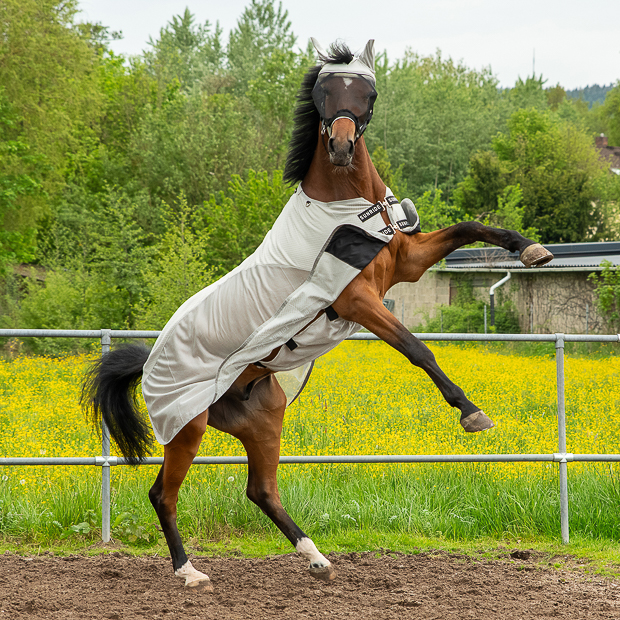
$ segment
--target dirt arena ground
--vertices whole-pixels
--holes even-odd
[[[410,555],[387,553],[379,557],[374,554],[333,554],[329,556],[338,571],[338,578],[329,585],[315,580],[305,570],[306,561],[294,555],[255,559],[193,557],[193,565],[210,575],[214,588],[213,593],[182,588],[182,582],[173,576],[169,559],[157,557],[131,557],[116,552],[89,558],[79,556],[59,557],[47,555],[23,557],[8,553],[0,556],[0,619],[127,620],[193,618],[212,620],[327,618],[353,618],[357,620],[434,619],[520,619],[556,618],[576,620],[620,618],[620,580],[588,575],[578,570],[561,570],[550,567],[532,552],[518,552],[512,561],[507,552],[505,560],[489,560],[439,552]]]

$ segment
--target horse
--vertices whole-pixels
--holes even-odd
[[[93,366],[83,382],[82,403],[96,425],[103,419],[128,463],[137,464],[148,454],[152,439],[149,423],[140,415],[137,391],[140,382],[156,437],[164,446],[164,460],[149,495],[169,548],[175,575],[185,580],[185,586],[214,590],[207,575],[193,567],[187,556],[176,523],[178,493],[208,426],[230,434],[242,442],[248,458],[247,495],[273,522],[309,564],[310,576],[329,582],[337,576],[334,567],[285,511],[279,496],[277,481],[281,433],[288,400],[276,377],[276,371],[290,369],[314,359],[363,326],[403,355],[411,364],[427,373],[448,403],[460,412],[460,424],[467,433],[492,429],[493,421],[440,369],[432,352],[381,303],[387,291],[398,282],[416,282],[431,267],[459,247],[478,241],[519,253],[525,266],[543,265],[554,257],[544,247],[514,231],[489,227],[473,220],[424,234],[412,202],[398,203],[380,177],[371,160],[362,134],[372,117],[375,91],[373,39],[357,56],[341,43],[326,51],[313,39],[320,63],[308,70],[298,92],[293,131],[285,168],[285,179],[299,185],[260,248],[234,271],[185,302],[164,329],[152,350],[138,343],[112,350]],[[309,248],[304,227],[311,222],[320,258],[297,257]],[[272,266],[275,255],[303,263],[306,267]],[[233,316],[241,317],[239,323],[221,335]],[[268,274],[289,274],[263,283]],[[228,288],[234,301],[224,302]]]

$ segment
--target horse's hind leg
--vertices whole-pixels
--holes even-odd
[[[286,406],[286,398],[275,377],[269,376],[257,383],[247,401],[242,401],[232,393],[228,394],[213,405],[210,411],[209,424],[238,438],[243,444],[248,456],[248,478],[247,495],[274,523],[290,541],[299,553],[310,562],[309,570],[313,577],[326,581],[330,581],[335,578],[336,574],[330,562],[318,550],[313,542],[296,524],[282,506],[277,485],[277,469],[279,461],[282,424]]]
[[[192,587],[201,586],[211,591],[212,587],[207,575],[196,570],[188,559],[177,527],[177,504],[179,488],[185,478],[200,445],[206,426],[209,412],[205,411],[187,424],[174,438],[170,443],[164,446],[164,462],[159,472],[156,480],[149,492],[149,498],[157,514],[170,551],[175,575],[185,579],[185,586]]]

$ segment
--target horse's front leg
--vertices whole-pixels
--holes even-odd
[[[553,259],[553,254],[546,249],[542,245],[527,238],[515,231],[490,227],[475,221],[470,221],[456,224],[447,228],[427,233],[419,233],[411,237],[411,243],[407,245],[411,255],[407,257],[407,263],[411,263],[416,270],[423,272],[443,259],[455,250],[472,243],[481,242],[503,248],[511,252],[519,252],[520,259],[526,267],[534,267],[541,266]]]
[[[437,364],[434,354],[426,345],[407,330],[383,305],[378,297],[370,292],[363,281],[352,282],[333,305],[334,310],[344,319],[359,323],[401,353],[414,365],[424,370],[433,381],[447,402],[461,411],[460,422],[466,432],[476,432],[490,429],[495,425],[482,410],[468,399],[462,389],[451,381]],[[368,295],[361,294],[366,287]]]

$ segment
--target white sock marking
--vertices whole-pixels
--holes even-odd
[[[202,582],[209,581],[209,577],[205,574],[195,569],[189,560],[185,564],[175,571],[175,575],[181,578],[185,578],[185,587],[192,587],[197,585]]]
[[[310,561],[310,568],[326,568],[332,564],[320,553],[312,540],[308,537],[304,537],[297,542],[296,551]]]

